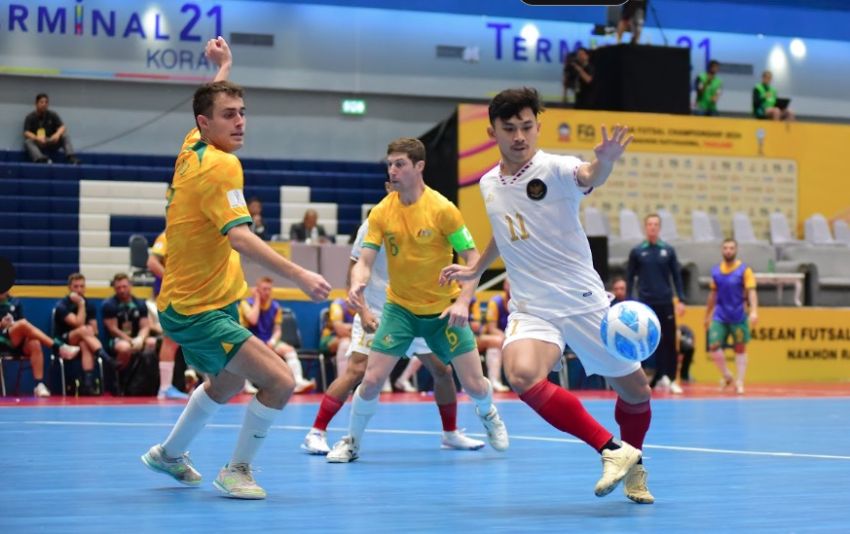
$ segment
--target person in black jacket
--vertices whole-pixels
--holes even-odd
[[[653,356],[656,360],[656,370],[651,385],[666,389],[675,394],[683,393],[680,387],[675,381],[677,366],[676,336],[677,337],[675,316],[682,316],[685,310],[683,284],[679,265],[674,248],[660,239],[661,221],[659,214],[652,213],[645,218],[645,230],[646,240],[631,250],[629,257],[627,275],[627,295],[634,295],[636,277],[638,284],[637,300],[649,306],[657,314],[661,327],[661,341]],[[673,303],[674,291],[678,299],[675,308],[675,315]]]
[[[68,162],[74,164],[81,163],[75,155],[73,147],[67,134],[67,130],[59,115],[48,109],[49,103],[49,98],[47,94],[41,93],[36,96],[35,110],[26,116],[24,124],[24,143],[25,149],[33,162],[40,163],[51,163],[52,161],[48,155],[62,149]]]

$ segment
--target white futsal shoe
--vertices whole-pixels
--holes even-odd
[[[445,431],[442,433],[441,448],[445,449],[464,450],[478,450],[484,447],[485,443],[483,441],[471,438],[465,435],[462,429],[458,429],[450,432]]]
[[[476,406],[476,412],[486,430],[491,447],[497,451],[502,452],[508,449],[509,445],[509,438],[507,429],[504,423],[500,417],[496,407],[492,406],[490,411],[486,415],[482,415]]]
[[[201,483],[202,477],[200,473],[195,469],[187,452],[180,456],[175,458],[171,458],[167,457],[162,446],[157,444],[141,457],[142,462],[151,470],[168,475],[182,484],[190,486],[197,486]]]
[[[595,487],[595,496],[602,497],[613,491],[620,482],[637,463],[641,458],[641,451],[635,448],[623,441],[620,448],[615,450],[606,449],[602,451],[601,458],[603,469],[602,477],[600,478]]]
[[[305,437],[300,447],[308,453],[314,455],[327,455],[330,451],[327,441],[327,432],[313,428],[308,433]]]
[[[246,463],[237,463],[239,464],[228,465],[222,468],[213,484],[216,488],[231,498],[254,500],[265,499],[267,494],[265,490],[257,484],[253,476],[251,466]]]
[[[327,455],[327,461],[330,463],[349,463],[359,459],[359,444],[355,443],[355,439],[350,436],[346,436],[336,443]]]
[[[642,464],[635,464],[628,472],[626,476],[623,480],[624,492],[627,498],[637,503],[644,504],[651,504],[655,501],[654,497],[647,488],[647,472]]]

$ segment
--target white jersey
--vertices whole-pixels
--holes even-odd
[[[380,248],[372,267],[370,279],[364,291],[364,296],[367,306],[374,312],[380,313],[386,301],[386,294],[388,283],[388,274],[386,253],[384,247]],[[368,232],[368,219],[361,224],[358,230],[351,252],[351,259],[355,261],[359,260],[361,253],[363,242]]]
[[[511,288],[510,310],[532,314],[545,319],[581,314],[609,307],[609,303],[601,279],[593,268],[591,250],[579,217],[580,201],[590,190],[577,185],[577,173],[582,161],[575,157],[554,155],[539,151],[515,176],[502,176],[498,165],[481,178],[480,187],[498,250],[505,264]]]

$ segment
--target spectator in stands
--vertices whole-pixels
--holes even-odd
[[[86,300],[84,295],[86,288],[85,278],[80,272],[69,275],[68,282],[69,294],[56,304],[54,316],[54,335],[63,342],[80,348],[83,373],[83,381],[80,391],[81,395],[99,395],[102,391],[102,385],[94,376],[94,366],[96,358],[100,358],[105,362],[111,361],[111,357],[104,351],[98,336],[98,331],[96,311],[94,305]]]
[[[250,228],[252,232],[266,242],[268,240],[265,223],[262,216],[262,204],[259,198],[253,196],[248,202],[247,207],[252,220],[250,224]]]
[[[470,304],[468,321],[470,327],[475,335],[478,351],[485,355],[485,364],[487,377],[490,381],[495,392],[507,392],[511,390],[502,381],[502,348],[505,338],[504,332],[497,329],[488,328],[487,324],[482,322],[481,305],[474,296]]]
[[[303,375],[302,366],[294,347],[281,340],[283,311],[279,304],[272,298],[273,282],[270,277],[262,277],[257,280],[252,296],[242,301],[239,308],[240,322],[284,360],[292,370],[295,381],[295,394],[308,392],[316,387],[315,380],[306,380]],[[246,389],[250,391],[252,387]]]
[[[752,95],[753,107],[753,115],[757,118],[761,119],[780,120],[794,120],[795,116],[787,106],[783,109],[777,106],[777,94],[775,88],[770,85],[772,80],[772,72],[766,69],[762,75],[762,81],[754,87]]]
[[[649,306],[657,315],[661,328],[661,341],[653,355],[656,361],[656,372],[652,380],[651,385],[660,389],[666,389],[675,394],[682,394],[681,388],[676,382],[677,353],[676,344],[677,333],[675,315],[682,316],[685,311],[683,286],[680,268],[674,248],[660,239],[661,219],[658,214],[652,213],[645,218],[645,241],[633,248],[629,255],[627,275],[627,297],[634,295],[636,278],[638,289],[638,300]],[[673,288],[678,299],[674,314]]]
[[[294,241],[318,244],[322,244],[331,241],[322,225],[318,224],[318,214],[316,210],[312,209],[307,209],[304,214],[302,223],[292,223],[290,230],[290,240]]]
[[[30,360],[31,364],[33,377],[36,384],[34,391],[35,397],[50,397],[50,391],[44,383],[44,355],[40,347],[53,348],[61,358],[70,359],[75,358],[81,349],[66,344],[58,339],[52,339],[24,318],[22,304],[7,291],[0,294],[0,352],[5,352],[21,354]]]
[[[117,370],[121,373],[127,369],[133,358],[139,357],[153,358],[156,351],[157,339],[150,335],[150,323],[148,317],[147,306],[143,300],[132,296],[132,284],[127,273],[118,273],[113,277],[111,285],[115,294],[103,302],[101,307],[104,326],[107,330],[109,350],[116,359]]]
[[[187,399],[188,395],[178,386],[179,376],[175,376],[175,367],[185,368],[185,362],[178,344],[163,333],[160,327],[153,335],[161,335],[162,342],[158,356],[160,379],[160,387],[157,398],[164,399]],[[160,291],[165,270],[167,250],[167,239],[164,231],[156,239],[148,257],[147,268],[155,277],[153,288],[153,296],[155,300]],[[159,326],[158,313],[154,300],[149,302],[148,308],[151,327]],[[197,382],[199,378],[194,370],[189,369],[186,376]]]
[[[685,324],[679,326],[678,333],[678,343],[680,363],[679,364],[679,375],[681,383],[691,383],[690,368],[693,362],[693,357],[695,352],[694,337],[694,331]]]
[[[710,60],[707,72],[701,73],[696,80],[696,94],[697,92],[695,113],[701,115],[712,116],[716,116],[718,113],[717,103],[722,92],[722,80],[716,75],[719,71],[720,63],[716,60]]]
[[[589,109],[591,105],[593,77],[594,77],[594,68],[590,61],[590,57],[587,49],[581,46],[575,53],[567,56],[564,67],[564,73],[565,95],[567,90],[572,90],[575,95],[575,107],[579,109]]]
[[[612,305],[627,300],[627,285],[625,279],[621,277],[615,277],[611,284],[611,292],[614,298],[611,302]]]
[[[72,164],[79,164],[80,160],[76,157],[64,124],[58,114],[48,109],[49,99],[47,94],[41,93],[36,96],[34,111],[27,115],[24,124],[24,145],[27,152],[32,161],[38,163],[53,163],[48,155],[62,149],[68,162]]]
[[[648,4],[648,0],[628,0],[622,8],[621,17],[616,30],[616,40],[617,44],[621,43],[623,33],[627,31],[632,33],[631,44],[638,44],[645,19],[645,15]]]
[[[328,356],[335,355],[338,376],[344,374],[347,363],[345,356],[351,340],[351,334],[355,312],[344,298],[334,299],[329,308],[327,319],[323,327],[319,345],[319,351]]]

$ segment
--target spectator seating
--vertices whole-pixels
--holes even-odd
[[[830,231],[829,225],[825,217],[819,212],[808,217],[804,223],[804,234],[805,242],[809,244],[820,245],[834,245],[835,241]]]
[[[105,283],[115,273],[129,267],[129,236],[141,233],[151,244],[164,227],[165,192],[173,172],[173,156],[86,154],[84,165],[35,164],[24,161],[20,151],[0,152],[0,185],[4,193],[4,209],[0,215],[0,255],[10,258],[18,268],[18,284],[64,284],[68,273],[80,270],[94,284]],[[384,196],[385,168],[377,163],[262,160],[244,159],[245,196],[260,198],[269,235],[278,234],[288,237],[289,225],[302,219],[304,211],[309,207],[319,210],[321,222],[330,234],[351,234],[359,225],[366,210]]]
[[[848,222],[842,219],[837,219],[833,221],[833,229],[834,237],[837,243],[845,245],[850,247],[850,225],[848,225]]]

